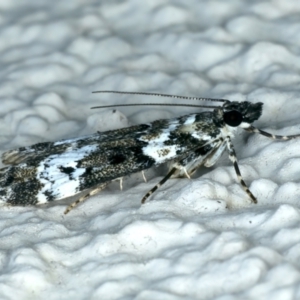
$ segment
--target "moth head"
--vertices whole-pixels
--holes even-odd
[[[222,108],[223,112],[223,120],[228,126],[235,127],[239,126],[241,123],[245,123],[250,124],[257,120],[258,120],[262,113],[262,109],[263,103],[260,102],[256,103],[251,103],[246,101],[242,102],[238,102],[234,101],[232,102],[226,102],[223,106]]]

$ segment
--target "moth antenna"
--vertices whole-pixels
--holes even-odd
[[[170,106],[175,107],[173,106],[182,107],[186,107],[203,108],[207,108],[214,109],[219,107],[217,106],[205,106],[201,105],[183,104],[175,104],[153,103],[134,103],[130,104],[125,104],[107,105],[91,107],[91,109],[102,108],[122,107],[135,106]]]
[[[164,94],[156,93],[138,92],[117,91],[104,90],[106,91],[94,91],[91,93],[110,93],[121,94],[138,95],[155,96],[160,97],[164,97],[180,99],[191,100],[203,101],[218,102],[227,102],[230,100],[222,99],[205,98],[197,97],[193,97],[176,95]]]

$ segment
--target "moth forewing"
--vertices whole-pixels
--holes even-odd
[[[87,136],[53,142],[41,143],[5,152],[2,156],[3,163],[10,165],[0,170],[0,202],[13,205],[21,205],[40,204],[63,199],[87,191],[84,195],[66,209],[66,214],[77,205],[96,193],[104,189],[110,182],[121,179],[125,176],[138,172],[166,163],[170,166],[169,171],[166,176],[143,197],[142,204],[160,186],[170,178],[183,177],[190,177],[202,165],[209,167],[215,164],[226,148],[233,164],[238,180],[253,203],[258,201],[248,188],[241,175],[232,141],[236,131],[240,128],[253,133],[257,133],[276,140],[286,140],[299,137],[300,135],[284,136],[274,135],[256,128],[251,124],[261,116],[263,103],[238,102],[221,99],[201,98],[148,93],[108,91],[102,93],[137,94],[167,97],[189,100],[219,102],[221,106],[205,106],[209,111],[194,113],[171,119],[166,119],[115,130],[100,132]],[[203,105],[175,104],[179,106],[186,106],[203,108]],[[110,105],[105,107],[114,107],[119,105]],[[131,106],[128,104],[119,106]]]

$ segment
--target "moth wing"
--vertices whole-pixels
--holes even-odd
[[[103,132],[98,132],[91,135],[83,136],[78,138],[66,139],[61,140],[56,142],[44,142],[25,147],[22,147],[4,152],[2,155],[2,162],[7,165],[14,165],[25,162],[29,159],[39,156],[44,155],[45,157],[48,155],[63,153],[67,149],[76,149],[84,145],[92,145],[101,143],[113,140],[123,139],[137,132],[141,133],[145,132],[149,126],[145,124],[139,125],[121,129]]]

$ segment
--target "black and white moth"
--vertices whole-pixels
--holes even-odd
[[[103,93],[111,93],[134,94],[173,97],[183,99],[221,102],[222,106],[206,106],[214,110],[185,115],[177,118],[160,120],[116,130],[100,132],[87,136],[53,142],[45,142],[4,152],[2,156],[3,163],[9,165],[0,170],[0,203],[15,205],[34,205],[47,203],[69,197],[85,191],[85,195],[69,206],[65,211],[66,214],[74,207],[88,198],[102,190],[112,181],[119,180],[124,176],[145,170],[154,166],[169,162],[170,168],[166,176],[143,197],[142,204],[160,186],[170,178],[189,177],[202,165],[209,167],[215,164],[226,148],[227,149],[239,181],[253,203],[257,203],[256,198],[247,187],[241,175],[232,141],[237,129],[241,128],[249,132],[258,133],[275,140],[287,140],[300,137],[300,134],[287,136],[274,135],[256,128],[251,124],[261,116],[263,103],[239,102],[220,99],[200,98],[160,94],[110,91],[97,91]],[[197,105],[181,105],[185,106],[204,107]],[[149,105],[162,105],[153,103]]]

